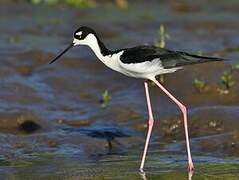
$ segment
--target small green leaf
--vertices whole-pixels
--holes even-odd
[[[234,72],[234,70],[239,70],[239,63],[235,64],[234,63],[231,67],[231,68]]]
[[[42,3],[42,0],[31,0],[31,3],[34,4],[38,4]]]
[[[232,69],[229,71],[224,71],[222,76],[221,77],[221,81],[223,85],[224,85],[227,90],[229,90],[233,85],[234,87],[235,83],[233,80],[233,73],[232,75],[233,71]]]
[[[111,99],[111,97],[108,91],[109,90],[105,90],[102,95],[102,98],[100,102],[101,102],[101,106],[102,108],[106,108],[108,105]]]
[[[197,79],[195,79],[193,83],[194,87],[200,92],[206,91],[207,87],[206,89],[207,86],[205,82],[205,81]]]

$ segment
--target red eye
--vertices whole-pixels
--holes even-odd
[[[81,39],[81,35],[75,35],[76,40],[77,39]]]

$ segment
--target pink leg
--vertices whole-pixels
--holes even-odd
[[[187,118],[187,110],[185,106],[180,102],[165,88],[154,78],[155,79],[151,79],[153,82],[167,94],[179,107],[183,114],[184,121],[184,125],[186,141],[187,150],[188,158],[188,167],[189,171],[193,171],[194,168],[191,155],[189,139],[188,131]]]
[[[192,171],[188,171],[188,180],[192,180],[193,174],[194,173],[193,170]]]
[[[147,103],[149,116],[148,125],[148,131],[145,144],[144,150],[141,162],[140,168],[140,172],[143,172],[144,165],[147,151],[150,138],[154,122],[152,111],[150,100],[150,98],[148,88],[148,83],[146,82],[144,84],[145,86],[145,90]]]

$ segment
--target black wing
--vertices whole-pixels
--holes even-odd
[[[148,61],[153,61],[154,59],[158,59],[162,62],[162,66],[166,69],[171,68],[200,63],[215,61],[222,61],[227,59],[218,58],[214,57],[208,57],[195,55],[184,52],[176,51],[172,51],[167,49],[155,47],[156,46],[138,46],[131,48],[127,49],[123,49],[124,51],[120,58],[121,62],[125,64],[138,63],[142,63]]]

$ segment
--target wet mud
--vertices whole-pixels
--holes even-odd
[[[238,17],[239,5],[238,1],[221,1],[217,3],[205,0],[198,2],[178,3],[171,1],[144,3],[129,3],[129,10],[122,10],[109,3],[105,2],[92,9],[85,8],[80,9],[62,6],[33,5],[21,2],[1,1],[0,6],[0,153],[0,179],[64,179],[140,179],[144,178],[137,173],[144,144],[145,136],[147,129],[147,109],[144,94],[143,81],[126,77],[105,67],[86,46],[73,49],[57,62],[51,65],[47,63],[53,58],[72,41],[72,33],[78,26],[85,25],[93,27],[108,47],[112,49],[116,48],[129,47],[140,44],[153,44],[158,37],[159,25],[163,23],[170,37],[166,42],[166,48],[197,53],[201,52],[206,55],[227,57],[233,61],[202,64],[193,66],[189,66],[175,73],[164,76],[164,86],[188,107],[189,119],[189,130],[192,150],[196,171],[193,178],[198,179],[210,178],[239,179],[239,151],[239,73],[235,72],[232,77],[236,84],[231,87],[228,94],[220,94],[217,88],[222,88],[221,79],[223,72],[229,69],[232,64],[238,63],[239,31]],[[187,162],[182,115],[177,107],[157,87],[152,85],[150,91],[155,119],[155,124],[146,164],[146,178],[151,179],[157,179],[161,178],[170,179],[184,179],[188,176],[187,171]],[[193,85],[194,79],[204,79],[208,85],[207,91],[199,92]],[[105,108],[101,107],[102,95],[106,89],[110,93],[111,99]]]

